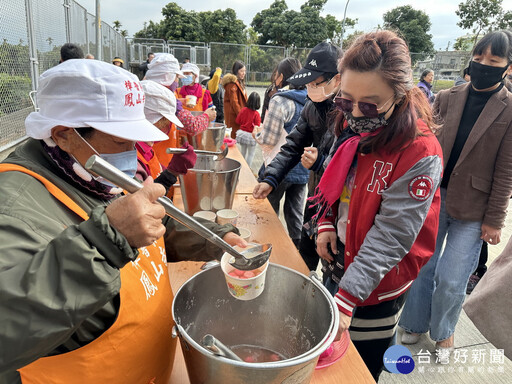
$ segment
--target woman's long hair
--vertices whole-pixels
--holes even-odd
[[[245,67],[245,64],[242,62],[238,60],[234,62],[232,69],[232,73],[237,77],[238,81],[243,88],[245,88],[245,84],[246,84],[245,80],[245,76],[243,80],[242,80],[238,78],[238,71],[244,67]]]
[[[368,136],[360,141],[360,150],[365,153],[378,152],[384,150],[389,153],[399,151],[411,144],[414,139],[423,133],[417,128],[417,119],[421,118],[432,131],[437,127],[434,122],[430,105],[421,90],[413,85],[413,81],[410,54],[407,46],[404,40],[397,36],[394,32],[383,30],[362,35],[350,46],[337,66],[342,77],[345,70],[350,70],[360,72],[377,72],[393,90],[397,101],[393,112],[388,121],[388,125],[375,136]],[[343,129],[345,119],[341,111],[337,118],[337,132]]]
[[[279,88],[282,88],[288,85],[290,89],[304,89],[306,85],[302,86],[295,86],[287,81],[287,80],[302,68],[302,66],[299,60],[293,57],[289,57],[284,59],[277,65],[276,70],[276,78],[281,74],[283,75],[283,79],[281,84],[280,84]]]

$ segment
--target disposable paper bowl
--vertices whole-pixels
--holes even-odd
[[[210,221],[215,222],[216,218],[217,215],[213,212],[209,211],[198,211],[193,214],[193,217],[200,217]]]
[[[263,292],[264,288],[266,273],[269,263],[268,261],[258,269],[251,271],[257,275],[250,278],[241,278],[233,276],[236,272],[250,272],[248,271],[239,271],[229,264],[229,260],[233,257],[229,254],[225,253],[221,260],[221,268],[224,273],[228,290],[231,295],[237,299],[242,300],[251,300],[259,296]],[[232,275],[228,274],[232,272]]]
[[[236,226],[237,219],[239,215],[237,211],[230,209],[222,209],[218,211],[217,212],[217,223],[222,225],[223,224],[228,224],[228,223],[232,224]]]

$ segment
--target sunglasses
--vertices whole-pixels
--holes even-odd
[[[363,115],[370,118],[374,118],[378,117],[379,113],[389,101],[393,99],[394,95],[386,101],[380,108],[375,103],[363,102],[361,101],[357,102],[358,109],[360,110]],[[334,99],[335,106],[340,110],[345,113],[349,113],[353,111],[354,102],[352,100],[338,96],[337,95]]]

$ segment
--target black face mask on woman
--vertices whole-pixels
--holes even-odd
[[[504,73],[509,65],[502,67],[497,67],[486,65],[484,65],[474,61],[470,61],[469,73],[471,78],[471,82],[475,89],[480,90],[489,88],[503,81],[506,75]]]

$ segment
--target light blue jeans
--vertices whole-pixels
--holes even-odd
[[[441,189],[441,206],[439,228],[435,252],[429,261],[421,270],[417,278],[412,285],[399,322],[400,327],[409,332],[418,333],[425,333],[430,330],[430,337],[435,341],[445,340],[453,334],[464,302],[466,287],[470,276],[477,266],[482,243],[481,236],[481,222],[474,222],[458,220],[447,214],[445,206],[446,189]],[[443,248],[445,238],[447,242]]]

